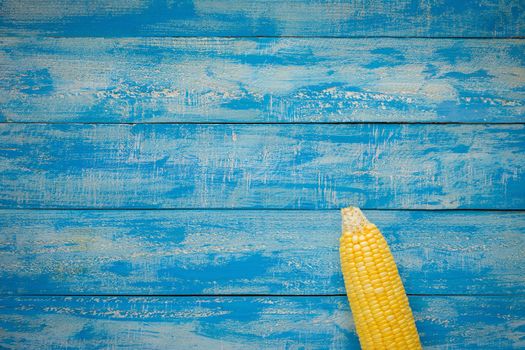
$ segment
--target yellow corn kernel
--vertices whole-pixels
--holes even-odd
[[[340,241],[340,256],[345,285],[360,343],[363,350],[378,349],[403,350],[422,349],[411,310],[394,259],[382,234],[374,224],[370,223],[358,208],[349,207],[342,210],[343,225],[343,231]]]

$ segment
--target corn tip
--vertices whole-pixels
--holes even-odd
[[[370,223],[358,207],[348,207],[341,209],[342,221],[342,229],[343,233],[351,233],[362,229],[362,228]]]

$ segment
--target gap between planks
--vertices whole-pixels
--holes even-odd
[[[282,294],[256,293],[234,294],[230,293],[204,294],[131,294],[127,293],[119,294],[112,293],[104,294],[50,294],[34,293],[26,294],[0,294],[0,298],[11,297],[149,297],[154,298],[159,297],[172,298],[213,297],[255,297],[312,297],[344,297],[348,295],[343,293],[321,294]],[[510,293],[506,294],[502,293],[447,293],[443,294],[425,293],[420,293],[416,294],[412,293],[406,293],[407,296],[412,297],[507,297],[525,297],[525,293]]]
[[[445,121],[441,122],[437,121],[416,121],[412,122],[408,121],[355,121],[333,122],[193,122],[189,121],[179,122],[114,122],[80,122],[76,121],[72,122],[49,122],[5,121],[0,121],[0,125],[4,124],[23,125],[132,125],[130,126],[139,125],[306,125],[304,126],[313,125],[482,125],[486,126],[503,125],[525,125],[525,122],[455,122]]]
[[[331,211],[339,211],[341,208],[275,208],[227,207],[225,208],[215,207],[208,208],[204,207],[200,208],[190,207],[191,208],[178,207],[160,208],[136,207],[75,207],[2,207],[0,211],[76,211],[276,211],[281,212],[285,211],[298,212]],[[408,208],[374,208],[360,207],[360,209],[368,211],[396,211],[405,212],[409,211],[420,212],[504,212],[525,213],[525,208],[519,209],[514,208],[508,209],[494,208],[490,209],[478,208],[460,208],[456,209],[446,208],[442,209]]]
[[[456,40],[524,40],[525,36],[407,36],[385,35],[372,35],[336,36],[308,35],[309,36],[293,35],[205,35],[201,36],[195,35],[157,35],[121,36],[96,36],[54,35],[41,35],[37,34],[30,37],[37,38],[68,39],[101,38],[102,39],[135,39],[137,38],[176,39],[262,39],[346,39],[351,40],[356,39],[407,39],[411,40],[424,39],[432,39],[441,40],[445,39]],[[14,34],[0,34],[0,38],[25,38],[27,37]]]

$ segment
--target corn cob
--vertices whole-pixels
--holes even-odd
[[[343,225],[343,231],[340,241],[340,255],[345,284],[359,340],[363,350],[376,349],[401,349],[405,350],[422,349],[411,310],[394,260],[386,241],[376,226],[368,221],[358,208],[349,207],[342,210]]]

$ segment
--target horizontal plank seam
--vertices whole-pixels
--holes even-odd
[[[96,208],[88,207],[84,208],[72,207],[0,207],[0,211],[280,211],[278,212],[287,211],[297,212],[302,211],[306,212],[319,211],[338,211],[340,208],[253,208],[247,208],[243,207],[237,208],[216,208],[212,207],[208,208],[152,208],[130,207],[104,207]],[[375,208],[359,207],[363,210],[370,211],[408,211],[431,212],[512,212],[514,213],[525,212],[525,208],[521,209],[512,208],[508,209],[490,208],[492,209],[480,208],[460,208],[456,209],[444,208],[440,209],[408,208]]]
[[[407,36],[385,35],[372,35],[336,36],[310,35],[312,36],[292,35],[205,35],[200,36],[190,35],[157,35],[115,36],[96,36],[52,35],[34,34],[36,35],[23,35],[11,34],[7,31],[3,33],[0,29],[0,38],[37,38],[66,39],[81,39],[90,38],[113,39],[128,39],[151,38],[167,38],[210,39],[263,39],[267,38],[272,39],[433,39],[440,40],[444,39],[463,40],[518,40],[525,39],[525,36]]]
[[[0,298],[11,297],[153,297],[171,297],[175,298],[200,297],[283,297],[344,297],[347,295],[343,293],[327,294],[270,294],[249,293],[245,294],[0,294]],[[420,294],[407,294],[407,296],[412,297],[524,297],[525,294],[521,293],[507,294],[503,293],[491,294],[472,294],[456,293],[430,294],[426,293]]]
[[[1,121],[0,125],[7,125],[11,124],[16,125],[132,125],[130,126],[137,125],[354,125],[373,125],[377,124],[396,125],[478,125],[525,125],[525,121],[517,122],[463,122],[445,121],[441,122],[437,121],[416,121],[412,122],[402,121],[355,121],[333,122],[186,122],[188,121],[182,122],[47,122],[5,121]]]

